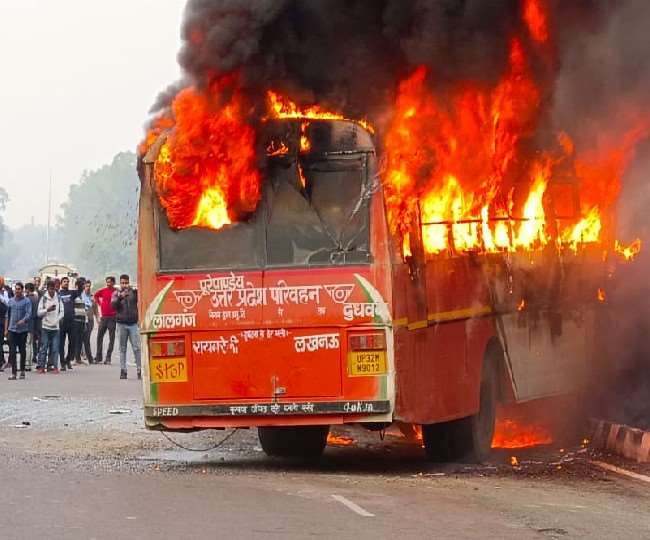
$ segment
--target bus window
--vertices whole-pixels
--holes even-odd
[[[269,217],[266,230],[268,266],[290,266],[356,264],[369,262],[369,232],[368,225],[369,213],[368,204],[370,196],[363,196],[367,192],[363,164],[358,155],[353,158],[325,159],[310,162],[303,160],[300,165],[305,185],[298,181],[299,173],[296,163],[272,175],[273,180],[269,203]]]
[[[218,231],[196,227],[180,230],[171,229],[167,220],[166,214],[158,204],[157,209],[159,240],[159,260],[160,270],[167,271],[194,269],[214,269],[259,268],[263,263],[263,252],[257,218],[253,215],[248,221],[226,226]]]
[[[262,190],[262,197],[255,213],[246,220],[215,230],[195,227],[179,230],[170,228],[165,212],[157,203],[156,208],[159,248],[159,267],[161,271],[201,270],[257,269],[267,267],[361,264],[370,262],[369,243],[369,207],[372,191],[366,180],[365,156],[357,154],[353,156],[300,160],[306,186],[300,182],[297,163],[270,162]]]

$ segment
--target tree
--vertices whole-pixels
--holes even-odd
[[[9,200],[9,197],[7,192],[4,188],[0,186],[0,246],[2,246],[4,242],[4,236],[6,229],[3,218],[3,213]]]
[[[47,257],[47,226],[30,224],[13,229],[9,229],[6,231],[0,264],[0,273],[16,279],[26,280],[33,278],[46,261]],[[60,260],[60,235],[57,229],[53,228],[50,232],[50,260]]]
[[[136,171],[136,155],[131,152],[123,152],[116,155],[110,164],[106,165],[95,171],[85,171],[78,185],[71,186],[67,201],[62,206],[63,212],[58,222],[62,237],[62,248],[65,259],[79,270],[80,274],[101,281],[105,275],[125,273],[135,276],[136,264],[137,211],[140,186]]]

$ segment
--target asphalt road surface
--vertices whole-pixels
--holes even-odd
[[[377,434],[354,429],[335,429],[338,439],[317,463],[293,463],[269,459],[261,451],[254,430],[239,430],[216,450],[206,450],[231,432],[220,431],[170,435],[174,442],[197,451],[183,450],[161,435],[142,428],[139,380],[119,381],[119,367],[115,366],[83,366],[61,375],[28,375],[26,381],[9,381],[0,373],[0,539],[103,539],[286,538],[508,538],[519,539],[568,538],[650,538],[650,485],[601,471],[590,464],[591,451],[579,443],[561,448],[560,444],[523,451],[496,451],[491,463],[435,465],[424,462],[419,444],[407,441],[396,432],[389,432],[383,442]],[[519,466],[511,466],[511,455],[517,455]]]

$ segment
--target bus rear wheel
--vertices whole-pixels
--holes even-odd
[[[422,426],[423,440],[427,459],[436,462],[445,462],[457,460],[464,460],[474,462],[481,462],[489,459],[496,418],[496,408],[498,397],[498,380],[497,363],[488,360],[484,364],[481,383],[479,411],[473,416],[453,421]]]
[[[329,426],[283,426],[275,427],[258,427],[258,437],[262,448],[265,453],[270,456],[289,458],[315,458],[320,456],[323,452],[327,442],[327,438],[329,431]]]

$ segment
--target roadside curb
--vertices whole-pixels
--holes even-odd
[[[592,419],[591,424],[592,442],[591,446],[596,449],[606,450],[626,458],[642,463],[650,462],[650,432],[635,428],[622,424],[618,424],[602,420]]]

